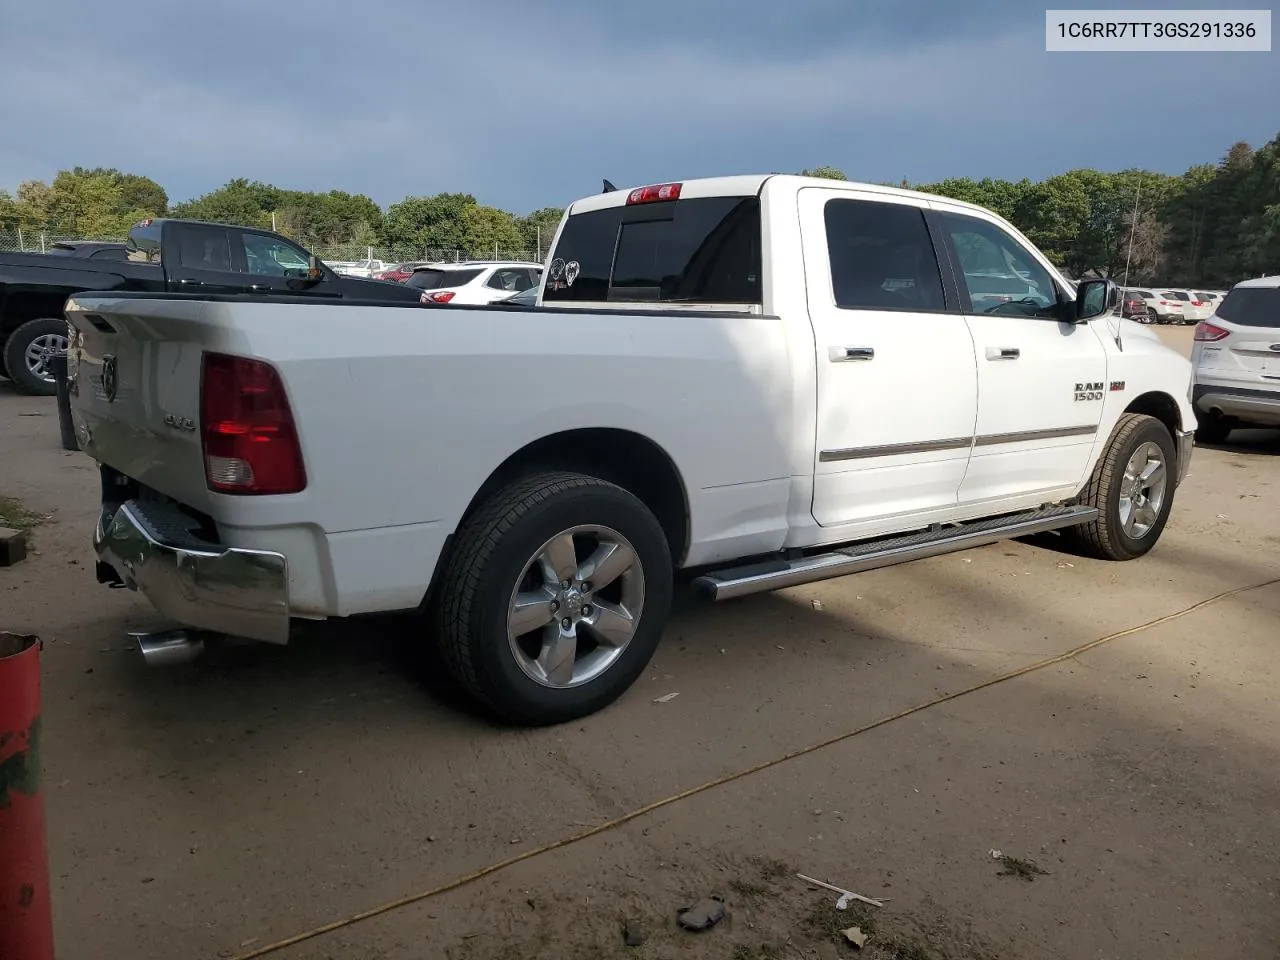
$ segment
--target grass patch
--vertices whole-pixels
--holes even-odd
[[[0,525],[11,529],[28,530],[39,524],[44,518],[28,510],[18,499],[0,496]]]
[[[35,513],[29,510],[17,499],[0,496],[0,527],[24,531],[30,531],[48,518]]]
[[[1038,876],[1048,875],[1048,871],[1041,868],[1033,861],[1026,859],[1018,858],[1007,855],[1003,855],[997,858],[1003,869],[996,875],[1001,876],[1013,876],[1031,882]]]
[[[814,940],[848,944],[842,931],[850,927],[858,927],[870,937],[877,933],[877,919],[871,911],[875,909],[853,902],[842,912],[835,908],[835,895],[824,892],[822,898],[816,901],[800,922],[801,929]]]

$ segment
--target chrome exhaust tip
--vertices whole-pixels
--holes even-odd
[[[199,633],[183,629],[173,629],[156,632],[131,632],[130,636],[136,639],[144,661],[150,666],[171,666],[191,662],[200,656],[205,650],[205,640]]]

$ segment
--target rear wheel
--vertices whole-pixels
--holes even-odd
[[[1146,311],[1147,321],[1149,323],[1158,324],[1162,322],[1158,312],[1152,307],[1147,307]]]
[[[1155,546],[1167,522],[1173,501],[1177,469],[1175,444],[1166,426],[1154,417],[1126,413],[1121,418],[1080,499],[1081,504],[1099,509],[1099,517],[1089,524],[1074,528],[1070,532],[1086,553],[1099,558],[1118,561],[1135,559],[1146,554]]]
[[[68,344],[67,322],[60,318],[42,318],[24,322],[9,336],[4,346],[4,363],[9,377],[22,392],[35,395],[51,396],[56,394],[56,385],[51,361],[55,355],[66,352]]]
[[[648,507],[624,489],[592,477],[569,473],[544,473],[518,480],[493,495],[460,528],[439,589],[434,615],[441,652],[452,673],[469,692],[506,719],[531,726],[564,722],[595,712],[617,699],[640,675],[652,657],[669,614],[672,592],[672,562],[665,534]]]

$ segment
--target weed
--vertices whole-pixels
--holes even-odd
[[[0,497],[0,526],[22,531],[29,531],[47,518],[34,513],[23,506],[21,502],[16,499],[7,497]]]

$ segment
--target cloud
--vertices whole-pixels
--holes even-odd
[[[518,212],[567,201],[598,188],[601,176],[620,184],[723,173],[793,170],[829,162],[863,179],[934,179],[951,175],[1041,177],[1075,166],[1143,166],[1174,172],[1221,155],[1236,138],[1260,142],[1275,135],[1269,91],[1280,86],[1275,57],[1261,55],[1046,55],[1042,10],[999,0],[903,7],[885,0],[810,0],[783,7],[760,0],[666,0],[609,7],[580,0],[542,0],[535,8],[508,0],[472,7],[388,0],[377,8],[320,0],[296,11],[231,0],[195,13],[182,6],[124,7],[65,0],[56,32],[34,6],[16,9],[0,41],[0,85],[25,91],[0,103],[0,185],[74,165],[112,165],[154,176],[179,200],[241,175],[303,189],[347,189],[387,204],[407,195],[459,189]]]

